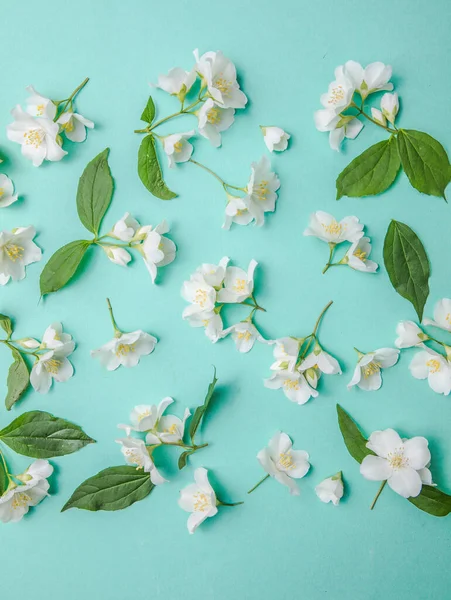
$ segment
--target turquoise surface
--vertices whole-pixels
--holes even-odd
[[[351,58],[365,64],[378,59],[393,65],[395,85],[402,102],[401,124],[431,133],[451,151],[449,52],[451,6],[446,0],[377,3],[284,1],[172,2],[81,0],[75,3],[22,1],[2,7],[2,90],[0,96],[1,150],[9,159],[0,169],[12,177],[22,201],[0,212],[1,229],[35,224],[44,260],[28,268],[26,280],[1,288],[0,310],[16,317],[17,334],[40,336],[52,321],[61,320],[78,344],[72,359],[77,373],[68,383],[56,385],[46,397],[30,392],[10,414],[0,408],[1,426],[25,410],[42,409],[78,422],[99,442],[76,454],[56,460],[50,497],[19,524],[0,527],[1,594],[7,598],[25,588],[35,599],[209,599],[408,600],[443,599],[449,594],[450,520],[429,517],[386,488],[372,513],[368,508],[379,484],[365,481],[345,448],[336,423],[335,403],[340,401],[367,432],[392,426],[406,436],[423,435],[431,441],[433,479],[446,491],[451,492],[450,401],[409,375],[410,350],[403,353],[397,366],[383,373],[383,387],[377,394],[346,390],[355,362],[354,346],[367,351],[394,343],[397,320],[416,318],[412,306],[393,291],[384,268],[375,276],[340,268],[321,275],[328,247],[302,234],[312,211],[322,209],[338,216],[358,215],[374,244],[374,259],[381,264],[384,233],[391,217],[406,222],[421,236],[432,262],[431,293],[425,312],[430,316],[436,300],[450,294],[449,247],[450,207],[441,199],[422,196],[410,187],[404,174],[383,197],[335,201],[335,177],[354,156],[385,136],[371,125],[339,155],[329,149],[327,135],[316,131],[311,117],[337,66]],[[194,50],[221,50],[236,63],[242,87],[251,101],[215,151],[203,137],[195,141],[195,158],[217,170],[228,182],[246,184],[250,163],[266,152],[258,124],[277,124],[294,135],[288,152],[270,157],[282,183],[277,209],[262,228],[220,229],[225,198],[216,181],[190,164],[165,173],[169,186],[180,194],[173,202],[162,202],[145,191],[136,173],[139,117],[149,94],[148,82],[175,65],[190,69]],[[217,261],[226,254],[244,268],[252,258],[258,259],[257,297],[268,312],[257,320],[267,337],[309,334],[320,309],[334,299],[321,330],[322,343],[343,365],[344,375],[322,380],[319,397],[302,407],[290,403],[282,393],[262,387],[272,361],[271,348],[259,344],[249,355],[239,355],[230,339],[214,345],[182,320],[181,284],[200,263]],[[164,454],[164,472],[171,481],[143,501],[120,513],[58,512],[79,483],[106,466],[122,464],[116,429],[136,403],[156,403],[166,395],[174,396],[178,415],[203,399],[215,364],[220,382],[217,400],[201,436],[211,445],[194,456],[190,467],[178,474],[175,452]],[[141,260],[125,270],[109,262],[101,251],[91,254],[74,284],[39,303],[38,277],[46,259],[62,244],[86,235],[76,216],[75,197],[78,179],[86,163],[107,146],[111,147],[110,162],[116,190],[104,223],[106,230],[128,210],[142,222],[155,224],[167,217],[179,252],[175,262],[162,270],[154,287]],[[78,110],[97,124],[84,144],[68,144],[69,155],[60,163],[34,168],[4,135],[11,107],[25,100],[26,84],[53,98],[64,97],[87,76],[92,78],[77,100]],[[290,434],[297,448],[309,451],[313,469],[300,483],[301,497],[294,497],[272,479],[247,498],[246,492],[263,474],[254,456],[278,428]],[[120,327],[131,330],[141,328],[161,339],[155,352],[134,369],[106,372],[88,353],[108,340],[112,332],[104,300],[110,296]],[[244,506],[222,510],[191,537],[186,530],[186,514],[177,506],[178,491],[191,481],[195,466],[206,466],[225,501],[245,500]],[[341,468],[346,482],[346,498],[338,508],[319,502],[314,485]],[[153,93],[161,115],[177,110],[176,101],[159,92]],[[19,472],[30,460],[6,451],[12,469]],[[165,131],[183,131],[195,126],[195,118],[185,117]],[[10,356],[1,348],[0,381],[4,388]]]

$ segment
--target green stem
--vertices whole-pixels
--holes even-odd
[[[314,330],[313,331],[312,336],[316,336],[316,334],[322,319],[325,314],[329,308],[333,303],[333,301],[330,301],[323,309],[320,314],[315,324]]]
[[[263,482],[267,480],[270,476],[271,475],[267,474],[255,485],[246,493],[250,494],[251,493],[260,486]]]
[[[331,265],[332,267],[332,260],[335,250],[336,244],[331,242],[330,244],[329,242],[329,247],[330,249],[328,261],[322,272],[322,274],[325,274],[329,268]]]
[[[115,333],[116,337],[120,337],[121,336],[123,332],[119,329],[115,320],[111,303],[109,299],[110,298],[106,298],[108,308]]]
[[[149,133],[153,131],[157,127],[175,118],[185,114],[196,114],[192,109],[204,101],[204,97],[200,97],[194,102],[185,108],[182,107],[180,111],[171,114],[165,117],[143,129],[134,130],[134,133]]]
[[[0,343],[2,343],[9,347],[11,350],[15,350],[22,354],[36,356],[34,357],[39,357],[39,354],[35,351],[28,351],[21,348],[22,347],[19,348],[12,344],[17,344],[17,342],[13,342],[13,340],[0,340]]]
[[[8,470],[8,469],[4,455],[1,449],[0,450],[0,456],[4,469],[4,470],[9,482],[12,482],[13,480]]]
[[[72,93],[66,101],[63,101],[64,105],[62,109],[55,115],[54,122],[56,122],[60,116],[64,113],[69,104],[71,104],[73,100],[75,97],[88,82],[89,78],[87,77]]]
[[[386,126],[372,118],[372,117],[363,111],[363,103],[361,108],[356,104],[353,101],[350,106],[354,107],[358,110],[358,114],[361,115],[374,124],[393,134],[397,134],[398,130],[397,129],[393,129],[387,126]]]
[[[387,482],[385,479],[381,484],[379,489],[370,507],[370,510],[373,510],[376,503],[385,486]]]
[[[226,506],[231,507],[241,505],[245,503],[243,501],[234,503],[227,503],[222,501],[218,498],[216,498],[217,507],[218,506]]]
[[[241,305],[253,307],[255,310],[259,310],[265,312],[267,310],[260,306],[254,301],[254,303],[252,304],[245,301],[244,301],[240,303]]]
[[[247,193],[246,189],[226,183],[220,176],[208,167],[191,158],[187,161],[203,169],[217,179],[227,193],[227,188],[241,191]]]

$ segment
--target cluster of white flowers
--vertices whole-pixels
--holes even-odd
[[[19,475],[12,476],[8,474],[9,484],[7,489],[0,497],[0,521],[4,523],[20,521],[30,508],[35,506],[41,502],[48,495],[49,484],[47,480],[53,472],[53,468],[47,460],[40,459],[31,464],[26,471]],[[20,484],[14,482],[14,478],[18,480]]]
[[[14,193],[14,185],[12,181],[9,177],[4,174],[0,174],[0,208],[4,208],[9,206],[18,200],[18,195]]]
[[[0,232],[0,285],[6,285],[11,278],[14,281],[23,280],[26,274],[25,267],[41,260],[42,254],[40,248],[32,241],[37,232],[33,226],[15,228],[11,231],[5,230]]]
[[[375,455],[369,455],[364,458],[360,467],[361,473],[367,480],[387,482],[391,489],[405,498],[416,497],[420,494],[423,485],[433,486],[432,477],[430,470],[431,455],[428,446],[428,441],[423,437],[414,437],[410,439],[401,438],[397,432],[392,429],[388,429],[381,431],[376,431],[371,434],[366,445]]]
[[[169,232],[169,226],[165,220],[155,227],[150,225],[142,226],[127,211],[122,218],[116,223],[111,231],[103,238],[111,238],[125,243],[123,245],[113,242],[99,242],[108,257],[112,262],[121,266],[127,266],[132,257],[126,248],[137,250],[142,256],[154,284],[155,283],[158,268],[168,265],[176,258],[176,248],[175,243],[164,235]]]
[[[376,61],[364,68],[356,61],[349,61],[335,69],[335,78],[330,84],[327,92],[321,95],[320,102],[324,108],[315,112],[314,119],[317,129],[322,132],[329,132],[329,142],[332,149],[339,151],[341,143],[344,138],[355,139],[363,127],[363,123],[358,119],[360,115],[386,128],[386,120],[393,124],[398,111],[399,103],[397,94],[386,93],[381,97],[381,109],[371,108],[372,118],[364,112],[364,104],[369,95],[382,91],[393,91],[393,85],[390,81],[392,74],[392,67]],[[355,103],[355,94],[360,95],[360,104]]]
[[[437,393],[447,395],[451,394],[451,347],[427,334],[415,323],[411,321],[401,321],[396,328],[397,338],[394,345],[402,349],[414,347],[422,348],[414,356],[409,366],[412,376],[417,379],[427,379],[431,389]],[[435,327],[451,333],[451,298],[442,298],[436,304],[434,310],[434,320],[427,318],[423,319],[423,325]],[[438,352],[427,346],[425,342],[432,342],[443,348],[444,353]]]
[[[363,353],[356,349],[358,356],[358,361],[352,378],[348,385],[349,390],[356,385],[361,389],[365,391],[374,391],[380,389],[382,384],[381,369],[392,367],[396,364],[399,358],[399,351],[391,348],[382,348],[368,353]]]
[[[181,291],[181,295],[190,305],[183,312],[182,318],[189,322],[192,327],[204,327],[207,337],[214,343],[231,334],[237,348],[241,352],[248,352],[253,346],[255,342],[272,343],[263,338],[252,321],[256,310],[262,310],[256,302],[254,294],[254,272],[258,263],[254,260],[250,262],[247,272],[240,268],[228,266],[229,258],[224,256],[218,265],[204,263],[199,266],[191,276],[189,281],[184,282]],[[247,319],[224,329],[221,313],[225,304],[241,304],[252,308],[251,312]]]
[[[160,485],[168,481],[159,473],[151,456],[154,448],[162,444],[173,445],[183,445],[183,440],[186,420],[191,414],[187,408],[182,419],[172,415],[164,415],[165,409],[175,401],[171,397],[166,397],[157,405],[141,405],[135,406],[130,415],[131,425],[118,424],[119,428],[125,430],[127,437],[116,440],[121,446],[121,450],[127,463],[149,474],[153,485]],[[132,431],[146,435],[144,440],[130,436]]]
[[[62,134],[72,142],[83,142],[86,137],[86,128],[94,128],[94,123],[74,111],[73,102],[75,95],[87,81],[85,81],[68,99],[60,101],[53,101],[37,92],[32,85],[25,89],[30,94],[26,101],[26,107],[25,112],[19,104],[11,111],[15,121],[7,126],[7,136],[11,141],[21,144],[22,155],[31,160],[34,166],[40,166],[44,160],[51,161],[59,161],[68,153],[62,148],[63,142]]]
[[[339,222],[331,215],[323,211],[317,211],[311,215],[309,225],[304,232],[304,236],[313,236],[329,244],[330,251],[329,260],[323,271],[324,274],[331,266],[336,266],[347,265],[356,270],[369,273],[374,273],[378,268],[378,264],[368,258],[371,251],[371,247],[370,238],[364,236],[364,225],[360,223],[358,218],[354,216],[349,216],[344,218]],[[338,262],[333,263],[332,260],[336,246],[344,242],[350,242],[351,245],[342,259]]]

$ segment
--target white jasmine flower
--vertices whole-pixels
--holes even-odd
[[[277,198],[277,191],[280,186],[280,182],[276,174],[271,171],[271,167],[269,159],[264,155],[259,161],[251,163],[251,176],[247,186],[247,199],[249,212],[255,219],[256,225],[261,226],[264,222],[264,212],[274,212]]]
[[[168,164],[170,168],[174,168],[177,163],[185,162],[189,160],[193,152],[193,147],[191,143],[187,141],[187,140],[195,135],[195,131],[191,129],[191,131],[169,135],[163,138],[163,147],[168,159]]]
[[[27,227],[22,227],[9,231],[5,230],[0,232],[0,285],[5,285],[11,279],[15,281],[21,280],[26,276],[25,267],[41,260],[42,254],[40,248],[32,241],[36,234],[35,228],[31,226]]]
[[[51,120],[53,120],[56,114],[57,107],[50,99],[39,94],[31,84],[24,89],[31,95],[26,100],[27,107],[26,109],[27,113],[34,117],[45,117]]]
[[[0,174],[0,208],[3,208],[9,206],[15,202],[19,199],[17,194],[14,195],[14,186],[12,180],[4,174]]]
[[[46,460],[42,459],[38,459],[31,464],[22,474],[16,476],[16,478],[24,484],[28,484],[32,482],[35,484],[45,479],[48,479],[52,474],[54,469],[52,465]]]
[[[428,336],[424,334],[422,330],[412,321],[402,321],[398,323],[396,329],[396,333],[399,337],[395,340],[395,344],[397,348],[408,348],[419,345],[425,340],[428,339]]]
[[[343,66],[340,66],[335,69],[335,80],[330,83],[327,93],[321,95],[320,100],[322,105],[327,109],[333,110],[337,115],[345,110],[351,102],[355,87],[355,86],[347,74]]]
[[[202,274],[196,272],[191,276],[189,281],[184,282],[181,290],[181,294],[184,299],[192,304],[183,310],[183,319],[188,318],[197,313],[209,313],[213,311],[215,307],[217,292],[214,287],[206,282]]]
[[[74,370],[72,365],[67,358],[74,350],[75,346],[74,342],[70,341],[59,345],[39,356],[32,368],[30,375],[30,383],[37,392],[44,394],[48,392],[54,379],[58,382],[65,382],[73,376]]]
[[[32,161],[34,166],[40,166],[44,160],[53,161],[59,161],[68,153],[61,148],[57,138],[59,131],[59,125],[48,118],[34,118],[23,111],[18,104],[11,112],[15,120],[12,124],[7,125],[7,137],[12,141],[21,144],[21,149],[23,156]]]
[[[219,313],[212,311],[193,312],[192,314],[186,314],[190,307],[188,307],[183,314],[183,319],[187,320],[192,327],[204,327],[206,336],[215,344],[223,335],[223,323]]]
[[[195,69],[201,76],[210,96],[217,104],[223,108],[230,108],[239,109],[244,108],[247,102],[247,98],[241,90],[237,81],[236,68],[232,62],[220,52],[206,52],[200,57],[197,49],[193,52],[196,62]]]
[[[40,347],[43,348],[55,349],[63,345],[72,341],[72,336],[69,334],[63,332],[63,328],[61,322],[54,322],[45,330]]]
[[[387,121],[381,110],[377,109],[378,108],[371,107],[371,114],[373,119],[383,126],[386,127],[387,123]]]
[[[241,225],[247,225],[255,219],[249,210],[249,205],[250,201],[249,196],[242,197],[238,197],[227,194],[228,201],[226,206],[224,222],[222,228],[228,230],[229,230],[233,222]]]
[[[288,488],[291,495],[300,495],[298,487],[293,480],[303,478],[309,470],[310,466],[308,453],[304,451],[297,451],[292,449],[292,442],[287,434],[282,432],[277,432],[270,441],[268,447],[263,449],[257,454],[257,458],[264,470],[277,481]]]
[[[323,211],[317,211],[311,215],[309,225],[304,232],[304,236],[314,236],[325,242],[332,244],[338,244],[347,241],[353,243],[358,241],[363,235],[363,224],[359,223],[359,219],[354,216],[349,216],[344,218],[339,222],[331,215]]]
[[[140,330],[128,333],[124,333],[110,341],[98,349],[91,351],[91,356],[99,359],[100,363],[109,371],[113,371],[121,365],[127,368],[136,366],[139,362],[140,358],[153,352],[157,343],[157,339],[153,336]]]
[[[168,481],[159,473],[159,472],[148,452],[145,444],[142,440],[128,437],[126,438],[118,439],[115,441],[121,445],[121,451],[128,465],[136,466],[136,470],[142,470],[150,475],[151,482],[155,485],[160,485]]]
[[[433,314],[434,320],[426,318],[423,319],[423,324],[432,326],[440,328],[445,330],[451,332],[451,299],[447,298],[442,298],[435,305]]]
[[[158,406],[154,405],[138,405],[134,407],[130,415],[131,425],[118,425],[119,428],[125,430],[128,437],[132,430],[139,432],[146,432],[154,430],[158,424],[158,423],[167,407],[175,401],[170,397],[165,397],[159,404]]]
[[[365,99],[369,94],[383,90],[391,91],[393,88],[393,84],[389,82],[392,75],[392,67],[381,62],[375,62],[370,64],[364,68],[358,63],[352,60],[346,62],[344,66],[345,75],[350,79],[357,92]]]
[[[186,421],[191,415],[190,409],[185,409],[183,420],[174,415],[166,415],[160,418],[157,428],[156,437],[163,443],[177,443],[183,441]]]
[[[140,226],[137,220],[132,217],[129,212],[126,212],[122,218],[116,222],[113,228],[109,234],[109,236],[117,239],[127,243],[131,242],[135,236]]]
[[[392,367],[397,363],[399,356],[399,350],[388,348],[382,348],[366,354],[358,352],[359,358],[352,378],[348,385],[348,389],[356,385],[361,389],[367,391],[379,390],[382,384],[381,369]]]
[[[206,263],[204,263],[197,268],[195,273],[201,276],[206,283],[214,288],[219,289],[223,283],[226,271],[227,266],[230,259],[227,257],[223,257],[220,261],[218,265]]]
[[[397,114],[399,109],[399,101],[397,93],[387,93],[382,96],[381,101],[381,110],[384,117],[393,125]]]
[[[224,280],[224,287],[219,290],[217,298],[219,302],[226,303],[240,303],[252,295],[254,287],[254,273],[255,269],[258,264],[253,258],[249,264],[247,274],[243,269],[236,267],[227,267]]]
[[[194,69],[189,72],[177,67],[170,69],[167,75],[160,74],[158,78],[157,84],[150,83],[151,87],[159,88],[172,95],[178,96],[179,94],[183,94],[183,98],[191,88],[196,78],[196,72]]]
[[[173,241],[162,234],[169,232],[168,222],[164,221],[153,229],[148,228],[143,241],[137,248],[144,258],[144,262],[151,276],[152,281],[154,284],[157,274],[157,268],[166,266],[175,260],[176,253],[176,247]],[[137,236],[140,236],[140,231],[147,228],[142,228],[137,232]]]
[[[424,346],[423,350],[416,353],[413,358],[409,366],[409,369],[413,377],[417,379],[428,379],[428,383],[431,389],[437,393],[448,396],[451,392],[451,365],[447,358],[431,349]]]
[[[337,115],[333,109],[322,109],[314,112],[314,119],[317,130],[324,132],[329,132],[329,141],[330,147],[334,150],[339,151],[342,142],[344,138],[351,139],[355,139],[363,127],[363,123],[358,119],[354,117]]]
[[[77,113],[69,112],[65,112],[58,118],[57,122],[60,126],[66,137],[73,142],[83,142],[86,138],[86,128],[94,129],[94,123]]]
[[[261,126],[261,130],[263,134],[265,143],[267,147],[270,152],[276,151],[280,152],[286,150],[288,145],[288,141],[291,136],[282,129],[278,127],[272,126],[267,127]]]
[[[221,132],[227,130],[233,123],[235,110],[232,108],[222,108],[215,103],[212,99],[207,99],[197,113],[199,133],[204,137],[208,139],[214,147],[219,147],[221,144]]]
[[[128,251],[121,247],[115,246],[106,246],[101,244],[101,246],[110,261],[121,266],[126,266],[132,259],[132,258]]]
[[[216,495],[208,479],[208,471],[204,468],[197,468],[194,472],[194,477],[195,483],[187,486],[181,490],[178,502],[179,506],[187,512],[191,513],[187,522],[188,532],[192,535],[199,525],[208,518],[216,515],[218,511]]]
[[[275,340],[275,346],[273,351],[273,355],[276,360],[270,367],[271,370],[287,370],[294,371],[298,358],[300,347],[300,342],[298,339],[290,337],[284,337]]]
[[[332,502],[336,507],[339,503],[344,494],[344,488],[341,471],[333,476],[325,479],[319,484],[315,487],[315,491],[318,497],[322,502],[327,503]]]
[[[430,464],[431,457],[427,440],[423,437],[415,437],[410,439],[402,440],[396,431],[392,429],[387,429],[382,431],[376,431],[372,433],[366,445],[377,456],[369,455],[364,458],[360,467],[361,474],[367,479],[374,481],[387,481],[388,485],[397,493],[406,498],[419,496],[423,483],[419,472]]]
[[[375,273],[378,268],[378,263],[368,259],[371,249],[370,238],[366,237],[362,237],[353,243],[345,255],[345,260],[348,265],[355,270],[371,273]]]
[[[285,395],[290,401],[301,405],[306,403],[311,397],[315,398],[319,395],[317,391],[309,385],[304,375],[296,371],[282,370],[278,370],[269,378],[264,380],[265,387],[272,389],[280,389],[282,388]]]
[[[253,348],[255,341],[267,344],[271,344],[272,342],[264,339],[253,323],[248,321],[244,321],[231,326],[223,331],[221,337],[223,338],[230,334],[231,334],[234,341],[239,352],[243,353],[247,353]]]
[[[319,376],[323,373],[329,375],[341,374],[342,372],[339,364],[336,359],[319,347],[315,347],[314,351],[307,355],[307,356],[299,366],[299,370],[303,372],[308,382],[312,387],[316,388]]]

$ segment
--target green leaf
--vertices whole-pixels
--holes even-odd
[[[0,457],[0,498],[8,488],[8,480],[6,471],[3,462]]]
[[[6,315],[0,314],[0,326],[6,333],[9,339],[13,331],[13,329],[12,320],[7,316]]]
[[[193,445],[194,443],[194,438],[202,419],[206,413],[214,392],[215,386],[218,380],[216,377],[216,368],[214,368],[214,374],[212,382],[209,385],[205,399],[203,404],[197,407],[190,421],[189,432]]]
[[[178,466],[179,470],[181,470],[186,466],[188,458],[195,451],[189,450],[187,450],[180,454],[178,461]]]
[[[397,136],[397,145],[403,168],[407,175],[412,186],[421,192],[426,194],[445,198],[445,190],[450,180],[451,170],[449,159],[445,150],[441,144],[428,134],[418,131],[401,129]]]
[[[424,485],[419,495],[420,496],[408,498],[409,501],[418,508],[434,516],[441,517],[448,515],[451,511],[451,496],[432,486]]]
[[[27,365],[23,357],[19,351],[13,348],[12,353],[14,360],[10,367],[8,372],[7,383],[8,391],[5,400],[5,405],[7,410],[11,410],[12,406],[18,401],[29,385],[29,374]]]
[[[103,217],[110,204],[113,191],[113,181],[108,163],[109,148],[106,148],[87,165],[79,181],[76,200],[78,214],[81,222],[89,231],[97,235]]]
[[[151,124],[153,121],[155,117],[155,111],[156,113],[154,101],[150,95],[146,106],[141,116],[141,120],[149,124]]]
[[[428,280],[430,275],[429,261],[422,243],[413,230],[405,224],[398,221],[392,220],[389,226],[385,237],[383,253],[385,266],[392,284],[396,291],[404,298],[411,302],[414,307],[421,323],[423,311],[429,292]]]
[[[343,196],[354,197],[360,197],[374,195],[382,193],[392,185],[400,168],[400,160],[395,137],[391,136],[388,140],[385,140],[374,145],[369,148],[351,162],[341,173],[338,177],[336,182],[337,194],[337,200]]]
[[[163,179],[160,165],[158,159],[155,146],[155,139],[151,134],[144,137],[140,146],[138,156],[138,173],[141,180],[145,187],[155,196],[163,200],[170,200],[178,196],[167,187]]]
[[[90,241],[82,240],[78,240],[65,245],[54,253],[45,266],[40,277],[40,289],[41,295],[43,295],[55,292],[65,286],[74,275],[91,243]]]
[[[72,508],[77,508],[92,511],[104,510],[109,511],[115,511],[124,509],[136,502],[142,500],[149,495],[155,486],[151,482],[149,474],[130,466],[118,466],[108,468],[101,471],[96,475],[83,482],[75,491],[63,508],[62,512]]]
[[[33,411],[22,414],[9,425],[0,431],[0,440],[19,454],[35,458],[50,458],[74,453],[87,445],[95,442],[78,426],[69,421],[54,416],[49,413],[40,411]]]
[[[357,462],[361,463],[366,456],[374,454],[373,452],[366,447],[367,439],[363,435],[355,422],[345,410],[337,403],[338,424],[346,446],[350,454]]]

